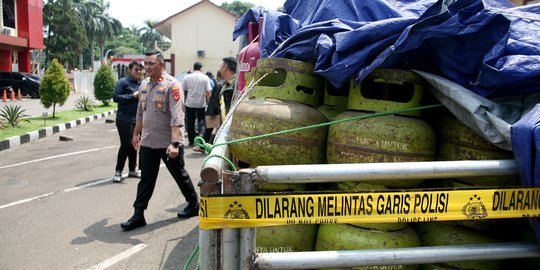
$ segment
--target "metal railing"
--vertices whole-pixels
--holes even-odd
[[[487,260],[540,257],[540,246],[535,243],[506,243],[404,248],[360,250],[268,253],[256,253],[255,228],[241,228],[243,229],[200,230],[199,242],[200,248],[200,265],[202,270],[257,269],[304,269],[406,264],[416,264]],[[254,169],[243,169],[235,173],[226,173],[225,162],[218,158],[210,158],[201,170],[201,196],[213,194],[249,193],[255,190],[255,186],[261,183],[311,183],[355,181],[399,179],[403,180],[424,178],[437,179],[456,177],[495,176],[518,175],[517,166],[514,160],[451,161],[392,163],[299,165],[261,166]],[[216,138],[215,144],[228,141],[228,133],[230,126],[230,117]],[[211,154],[229,155],[227,146],[221,146],[213,149]]]

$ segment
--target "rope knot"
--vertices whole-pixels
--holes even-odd
[[[206,153],[210,153],[214,147],[215,146],[209,143],[206,143],[203,137],[199,136],[197,136],[194,141],[194,144],[199,147],[200,147],[205,150]]]

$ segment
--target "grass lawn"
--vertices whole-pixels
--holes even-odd
[[[18,127],[5,127],[4,129],[0,129],[0,140],[6,139],[10,137],[17,136],[25,134],[29,132],[36,131],[48,127],[54,126],[58,124],[61,124],[89,116],[109,111],[117,108],[117,103],[112,102],[107,106],[97,106],[91,111],[86,111],[76,110],[76,109],[57,112],[55,114],[55,118],[52,118],[52,114],[45,119],[42,116],[29,118],[27,119],[31,122],[21,121]]]

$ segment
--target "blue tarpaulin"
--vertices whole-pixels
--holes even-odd
[[[248,21],[258,22],[258,16],[265,16],[261,37],[261,57],[280,57],[315,63],[315,71],[338,88],[352,77],[358,82],[377,67],[388,67],[420,70],[443,76],[484,97],[495,97],[540,92],[540,20],[539,5],[516,7],[504,0],[461,0],[457,1],[411,0],[386,1],[382,0],[363,1],[347,0],[314,0],[310,1],[288,0],[284,4],[285,12],[267,11],[260,7],[252,9],[239,19],[233,34],[234,38],[246,32]]]

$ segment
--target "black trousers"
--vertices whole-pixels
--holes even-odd
[[[195,131],[195,124],[197,124],[199,128],[200,129],[204,127],[205,112],[205,108],[192,108],[185,106],[186,112],[186,128],[187,130],[189,143],[190,145],[194,143],[194,140],[197,135]],[[200,133],[203,133],[203,130],[199,130]]]
[[[128,159],[128,167],[130,171],[134,171],[137,166],[137,151],[133,148],[132,141],[133,134],[134,130],[134,123],[125,121],[122,121],[117,119],[116,124],[120,139],[120,147],[117,156],[116,171],[122,171],[124,167],[126,159]]]
[[[169,160],[166,153],[166,149],[154,149],[142,146],[141,145],[139,153],[139,167],[141,170],[141,178],[137,188],[137,196],[133,206],[136,208],[146,209],[149,201],[153,193],[157,179],[160,164],[160,160],[163,160],[168,170],[173,177],[186,200],[190,205],[194,205],[198,203],[198,197],[189,175],[185,169],[184,154],[183,148],[180,147],[178,157]]]
[[[204,139],[206,143],[211,143],[212,145],[213,141],[212,133],[214,129],[215,128],[206,128],[204,133],[203,135],[203,139]]]

